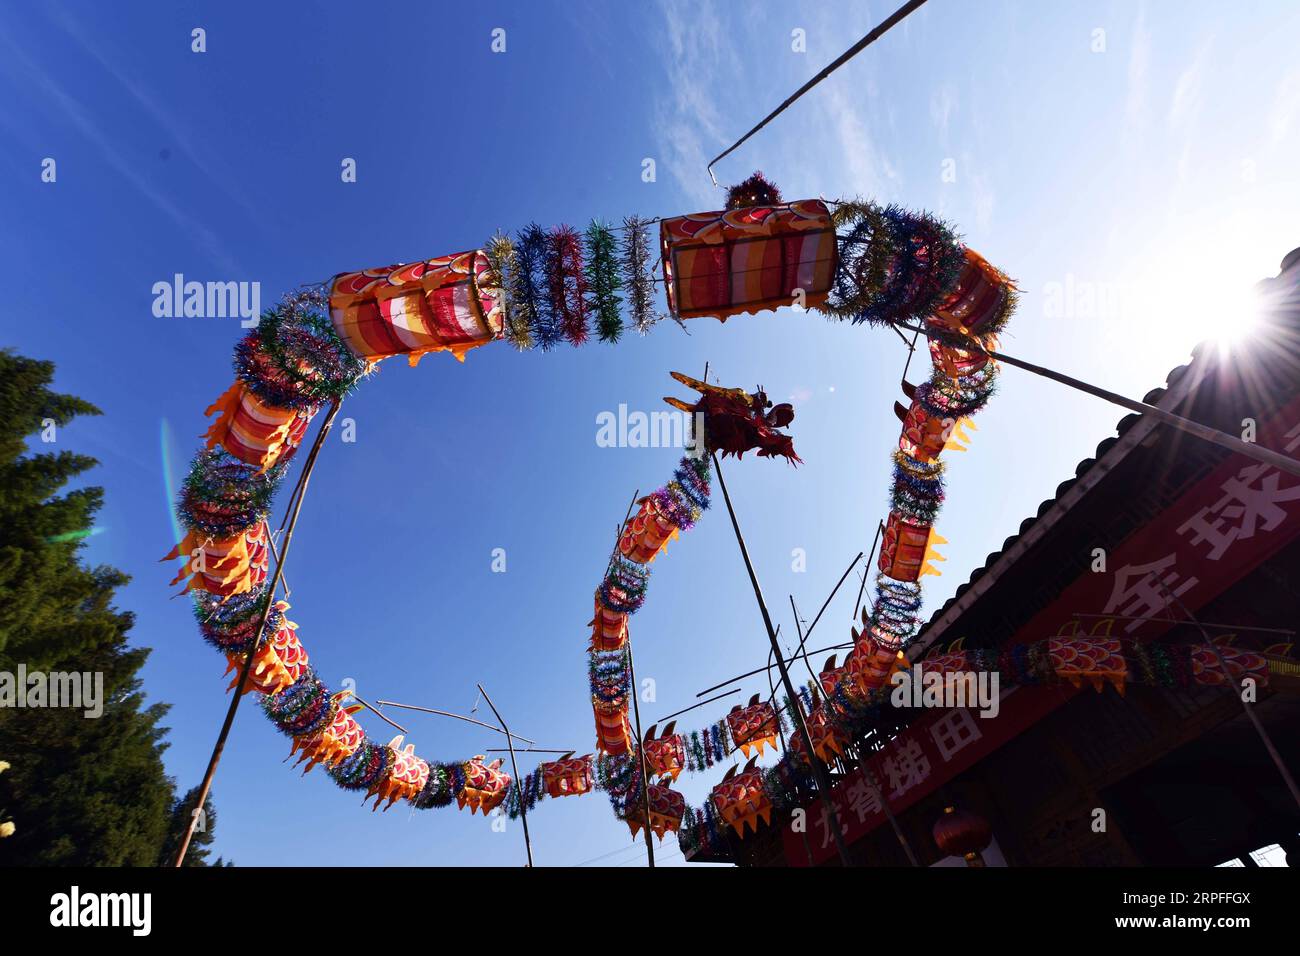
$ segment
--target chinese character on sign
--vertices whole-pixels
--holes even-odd
[[[830,846],[833,838],[830,832],[829,812],[825,804],[821,802],[814,825],[822,833],[820,848],[825,849]],[[837,806],[837,813],[841,819],[841,836],[847,835],[847,829],[843,819],[843,814],[841,809]]]
[[[1283,436],[1289,440],[1283,449],[1289,453],[1295,451],[1300,445],[1300,424],[1296,424]]]
[[[1172,553],[1163,558],[1144,565],[1127,565],[1115,572],[1115,582],[1109,599],[1104,609],[1104,614],[1116,614],[1140,618],[1150,617],[1166,609],[1169,602],[1168,593],[1178,597],[1199,582],[1194,576],[1180,582],[1178,573],[1173,570],[1177,555]],[[1125,630],[1130,632],[1141,626],[1144,621],[1136,620],[1126,624]]]
[[[969,744],[981,738],[982,734],[975,720],[968,709],[954,709],[935,722],[929,732],[945,763],[955,754]]]
[[[1235,541],[1253,537],[1256,531],[1271,531],[1286,520],[1288,512],[1280,503],[1300,500],[1300,484],[1281,487],[1282,473],[1263,463],[1245,466],[1234,476],[1226,480],[1220,489],[1225,493],[1213,506],[1203,508],[1177,529],[1179,534],[1187,534],[1195,544],[1209,543],[1210,548],[1208,556],[1210,560],[1219,560]]]
[[[895,754],[884,761],[883,770],[889,779],[890,798],[897,798],[907,790],[924,781],[930,774],[931,766],[918,741],[914,739],[908,739],[901,743]]]
[[[870,786],[865,777],[859,775],[857,779],[847,788],[846,795],[849,805],[849,809],[856,814],[859,823],[865,823],[868,818],[883,811],[876,789]],[[863,773],[869,772],[864,766]]]

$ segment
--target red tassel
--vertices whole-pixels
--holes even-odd
[[[566,224],[554,228],[548,237],[547,272],[547,292],[552,315],[556,317],[564,337],[575,346],[582,345],[588,340],[589,328],[588,282],[585,276],[581,239],[575,230]]]

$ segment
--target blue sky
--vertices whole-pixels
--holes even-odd
[[[66,446],[98,457],[107,502],[87,556],[133,575],[118,602],[138,615],[132,640],[155,649],[143,676],[151,699],[171,702],[168,767],[183,789],[199,781],[226,704],[221,660],[199,640],[186,599],[171,600],[165,460],[176,483],[205,426],[201,411],[228,385],[237,320],[153,317],[151,287],[178,272],[197,280],[260,281],[264,300],[338,272],[472,249],[497,229],[718,208],[704,164],[891,10],[891,4],[487,3],[472,5],[0,4],[0,174],[4,181],[0,252],[8,293],[0,342],[58,364],[57,386],[96,402],[106,413],[65,430]],[[747,459],[726,472],[775,619],[790,633],[789,593],[809,619],[883,514],[903,347],[895,336],[785,311],[756,317],[662,325],[644,339],[521,355],[503,344],[474,353],[463,366],[436,354],[414,369],[389,361],[343,407],[357,425],[354,445],[332,439],[315,474],[287,572],[295,620],[319,673],[332,687],[351,677],[362,694],[467,712],[481,680],[515,727],[544,746],[591,750],[584,628],[614,530],[633,491],[661,485],[677,460],[673,450],[597,448],[596,417],[602,410],[662,408],[670,368],[698,374],[707,360],[721,380],[794,402],[801,468]],[[1293,60],[1300,10],[1286,3],[1252,5],[1249,18],[1213,3],[962,3],[934,0],[717,167],[724,184],[761,167],[791,198],[867,196],[941,214],[1024,289],[1004,349],[1140,398],[1205,335],[1242,324],[1250,287],[1300,242],[1300,69]],[[521,834],[453,810],[373,814],[317,771],[304,779],[282,763],[289,745],[248,703],[241,711],[217,779],[218,851],[241,864],[520,864]],[[927,581],[934,608],[1112,431],[1121,411],[1008,368],[966,455],[953,455],[940,531],[949,541],[944,577]],[[642,705],[647,722],[691,703],[698,690],[764,662],[766,639],[721,505],[655,563],[649,602],[632,624],[640,677],[654,678],[657,701]],[[531,821],[538,864],[642,861],[602,795],[543,803]],[[494,735],[452,721],[407,714],[408,739],[429,759],[463,758],[498,745]],[[813,638],[818,646],[847,638],[854,588],[846,586]],[[722,770],[682,782],[697,805]],[[358,182],[340,182],[342,158],[357,159]],[[192,28],[207,30],[207,53],[190,52]],[[57,159],[57,183],[40,182],[43,158]],[[491,573],[492,548],[506,549],[507,573]],[[491,30],[506,29],[506,53],[491,53]],[[708,707],[686,723],[703,726],[724,711]],[[792,549],[807,551],[807,572],[792,571]],[[641,181],[644,158],[656,160],[656,182]],[[792,30],[806,31],[806,53],[792,51]],[[670,840],[660,862],[681,862]]]

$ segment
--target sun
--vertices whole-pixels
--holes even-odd
[[[1154,261],[1140,261],[1136,267],[1142,271],[1125,282],[1120,300],[1123,324],[1132,346],[1158,355],[1174,349],[1177,355],[1188,355],[1197,344],[1211,341],[1224,353],[1250,340],[1260,325],[1261,301],[1254,287],[1264,274],[1259,256],[1240,253],[1226,258],[1221,244],[1210,252],[1186,241]]]

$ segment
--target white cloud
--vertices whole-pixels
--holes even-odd
[[[727,140],[717,102],[719,92],[736,72],[733,51],[726,45],[721,23],[710,8],[677,0],[668,0],[662,4],[666,32],[668,61],[665,65],[669,95],[656,108],[656,125],[666,168],[690,198],[706,207],[716,206],[719,196],[705,173],[707,164]]]
[[[956,105],[958,94],[956,88],[950,84],[945,84],[931,94],[930,103],[930,114],[932,120],[946,142],[951,117]]]
[[[1269,127],[1272,141],[1275,145],[1284,142],[1300,118],[1300,69],[1291,69],[1283,78],[1276,89],[1269,117]]]
[[[1145,117],[1147,97],[1148,76],[1150,65],[1150,34],[1146,28],[1146,15],[1145,4],[1141,4],[1131,32],[1131,43],[1127,75],[1127,92],[1125,114],[1127,122],[1132,126],[1141,124]]]
[[[1170,130],[1186,131],[1195,121],[1201,110],[1203,102],[1202,91],[1204,77],[1209,61],[1210,50],[1212,43],[1208,38],[1196,53],[1191,64],[1179,76],[1175,86],[1166,120]]]
[[[707,208],[715,207],[720,197],[705,173],[705,165],[813,73],[820,64],[802,55],[774,64],[758,73],[752,51],[771,41],[774,28],[745,19],[734,7],[661,0],[665,29],[661,33],[667,88],[656,108],[656,130],[667,170],[689,198]],[[771,172],[783,188],[814,196],[823,187],[830,198],[856,194],[879,196],[898,183],[900,165],[884,152],[885,132],[895,124],[894,105],[880,96],[875,61],[864,56],[825,81],[724,162],[729,175],[715,170],[723,181],[731,180],[734,169],[752,168],[755,156],[773,164]],[[807,24],[808,36],[822,45],[858,34],[858,24],[846,24],[843,11],[818,10]],[[767,99],[753,95],[755,89],[765,89]],[[812,135],[818,147],[809,149]]]

